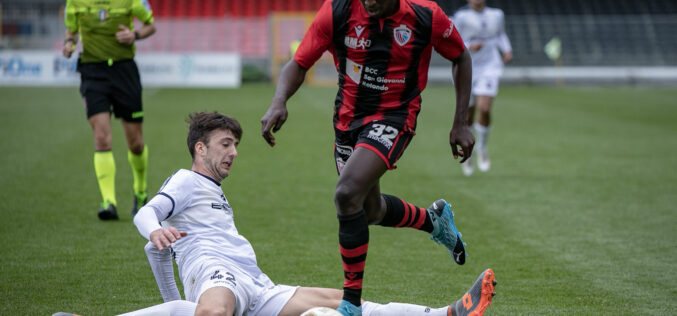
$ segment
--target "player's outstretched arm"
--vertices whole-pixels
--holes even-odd
[[[468,107],[471,89],[472,75],[472,61],[467,49],[460,56],[452,61],[452,72],[456,97],[456,108],[453,125],[450,133],[449,140],[453,155],[455,160],[461,155],[461,163],[465,162],[471,155],[474,144],[474,137],[466,123]]]
[[[167,302],[175,300],[182,300],[175,280],[170,249],[168,247],[164,250],[158,250],[150,241],[143,247],[147,257],[157,284],[163,298],[164,302]]]
[[[262,128],[262,136],[271,147],[275,145],[275,139],[271,132],[277,132],[282,126],[286,120],[288,115],[286,105],[287,100],[299,89],[305,78],[307,70],[302,67],[293,59],[284,66],[280,74],[274,97],[269,108],[261,120]]]
[[[154,202],[155,197],[150,203],[142,207],[134,218],[133,221],[140,234],[151,242],[159,250],[163,250],[165,247],[169,247],[172,243],[187,235],[187,233],[183,231],[179,231],[175,228],[171,226],[163,229],[160,225],[159,221],[154,209],[149,205]]]

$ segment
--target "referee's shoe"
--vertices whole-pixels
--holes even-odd
[[[115,205],[111,203],[104,203],[101,208],[98,212],[98,216],[100,220],[117,220],[119,219]]]

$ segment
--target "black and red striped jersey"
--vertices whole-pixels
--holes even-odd
[[[381,19],[370,17],[359,0],[326,0],[318,12],[295,54],[293,59],[302,67],[308,69],[328,50],[333,56],[335,65],[339,75],[338,82],[339,89],[335,101],[334,125],[339,130],[351,130],[376,120],[387,120],[410,132],[416,128],[416,119],[421,107],[421,93],[426,85],[432,48],[449,60],[457,58],[465,49],[462,39],[451,21],[435,2],[426,0],[399,0],[399,8],[396,14]]]

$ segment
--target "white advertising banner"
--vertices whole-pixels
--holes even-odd
[[[135,59],[140,71],[142,84],[146,86],[177,87],[223,87],[236,88],[241,85],[241,58],[238,54],[215,53],[194,53],[186,54],[164,53],[147,53],[137,55]]]
[[[155,87],[196,87],[219,88],[238,88],[241,84],[241,59],[239,55],[226,53],[146,53],[137,55],[135,59],[137,63],[143,85]],[[69,59],[63,58],[59,52],[47,51],[9,51],[0,51],[0,86],[13,85],[52,86],[68,86],[79,85],[80,77],[76,70],[76,57]]]

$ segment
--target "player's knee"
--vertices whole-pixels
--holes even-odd
[[[195,311],[195,315],[197,316],[232,316],[232,314],[228,315],[228,311],[226,307],[224,306],[207,306],[198,304],[198,305]]]
[[[128,147],[131,152],[136,155],[140,155],[142,152],[143,154],[144,144],[142,140],[140,141],[136,141],[130,144],[129,145]]]
[[[334,195],[334,199],[339,215],[351,214],[359,210],[362,206],[359,200],[358,193],[354,188],[349,185],[342,184],[338,184]]]
[[[94,137],[95,149],[97,151],[107,151],[111,150],[112,146],[112,141],[110,137],[104,136],[96,136]]]

